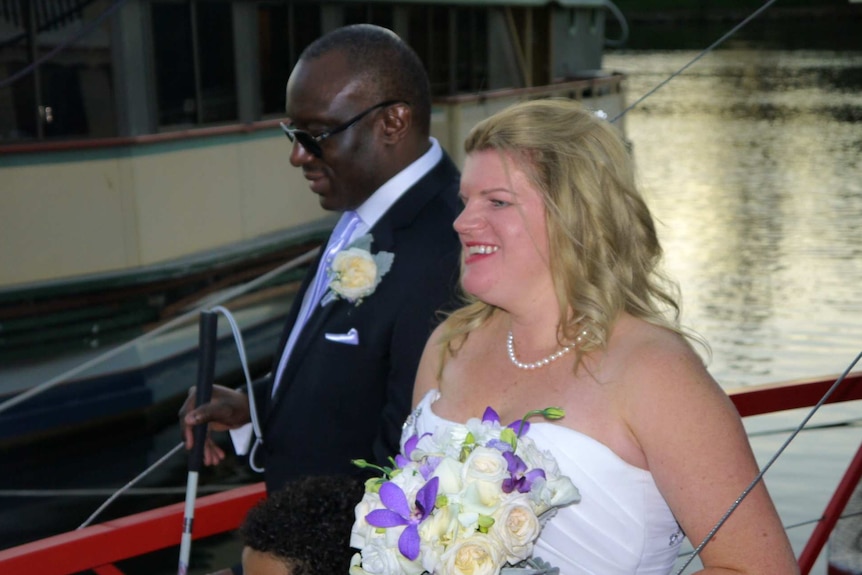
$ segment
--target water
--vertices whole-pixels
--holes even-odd
[[[680,283],[683,299],[683,323],[701,334],[711,345],[710,371],[727,389],[842,372],[862,348],[862,183],[859,170],[862,147],[862,52],[800,51],[729,49],[710,54],[625,116],[625,132],[633,144],[641,187],[659,223],[659,233],[666,251],[666,270]],[[808,432],[797,438],[766,476],[785,525],[795,524],[819,516],[862,437],[859,427],[840,427]],[[629,74],[628,92],[631,103],[697,55],[694,51],[609,53],[604,65]],[[807,414],[801,410],[747,421],[749,431],[790,429]],[[752,438],[760,465],[765,464],[789,435],[786,431]],[[862,416],[858,403],[826,408],[811,421],[813,426]],[[797,554],[801,553],[813,525],[789,530]],[[825,560],[821,558],[813,572],[825,573]]]
[[[767,49],[753,49],[750,41],[709,55],[625,117],[625,130],[633,145],[641,186],[660,224],[659,231],[666,250],[666,270],[679,281],[683,296],[683,322],[706,338],[712,347],[710,370],[726,389],[841,372],[862,347],[862,219],[862,179],[859,168],[862,145],[862,50],[775,50],[772,36]],[[133,430],[118,438],[93,437],[44,453],[0,458],[0,489],[120,486],[170,449],[179,439],[174,425],[155,429],[143,439]],[[859,427],[844,426],[803,433],[768,473],[767,482],[786,525],[818,517],[862,436]],[[103,495],[60,502],[55,499],[1,500],[0,547],[75,528],[107,497]],[[695,51],[638,51],[608,53],[605,67],[627,72],[630,103],[695,56]],[[752,438],[759,461],[764,465],[806,412],[796,411],[747,421],[752,432],[771,432]],[[184,458],[177,456],[144,485],[184,486]],[[240,483],[254,478],[239,465],[204,473],[201,484]],[[811,421],[815,425],[860,417],[859,404],[830,407]],[[178,495],[127,498],[111,507],[101,519],[119,515],[142,500],[155,505],[183,499]],[[210,548],[195,547],[198,569],[222,564]],[[813,526],[789,530],[798,555]],[[825,562],[821,559],[813,573],[825,573]]]
[[[626,133],[633,143],[642,188],[657,219],[666,254],[666,269],[681,283],[684,305],[683,321],[707,337],[713,349],[712,373],[725,385],[734,387],[841,371],[862,346],[862,235],[858,230],[862,215],[862,180],[859,161],[862,150],[862,53],[799,52],[727,50],[709,55],[625,116]],[[629,73],[628,99],[633,100],[692,58],[695,52],[680,52],[611,54],[605,66]]]

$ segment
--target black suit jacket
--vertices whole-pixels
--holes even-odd
[[[317,307],[296,342],[274,397],[270,380],[258,405],[263,405],[262,430],[266,485],[269,491],[281,488],[287,481],[300,476],[359,472],[350,460],[360,458],[383,464],[398,451],[401,427],[410,410],[417,366],[429,334],[439,321],[438,310],[453,306],[459,271],[460,244],[452,226],[461,206],[458,198],[459,172],[446,153],[439,163],[396,201],[370,231],[373,237],[372,252],[386,251],[394,253],[394,263],[374,292],[357,305],[342,299]],[[273,365],[274,375],[306,290],[314,276],[318,262],[313,263],[294,301]],[[330,341],[324,334],[346,334],[352,327],[358,331],[358,346]]]

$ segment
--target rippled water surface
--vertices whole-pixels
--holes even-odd
[[[626,132],[634,147],[642,187],[659,222],[668,271],[679,281],[683,292],[684,322],[707,338],[713,348],[712,373],[726,386],[731,387],[840,372],[862,348],[862,168],[862,53],[799,52],[726,50],[710,54],[627,114],[624,119]],[[606,67],[629,73],[628,99],[631,103],[692,58],[695,52],[613,53],[605,59]]]
[[[628,113],[624,118],[625,132],[633,144],[641,186],[656,217],[666,253],[666,269],[680,284],[683,300],[683,322],[707,339],[713,351],[709,370],[727,388],[840,373],[862,349],[862,118],[862,52],[723,50],[707,56]],[[821,513],[862,437],[859,427],[845,426],[801,433],[765,476],[786,526],[807,521]],[[606,55],[606,67],[628,73],[628,103],[632,103],[697,55],[687,51],[659,52],[641,51]],[[747,421],[749,430],[769,433],[751,438],[761,465],[766,464],[808,412],[801,410]],[[815,426],[855,419],[862,415],[858,402],[825,409],[810,421]],[[797,555],[802,551],[813,524],[788,530]],[[822,556],[813,573],[825,573],[825,560]]]

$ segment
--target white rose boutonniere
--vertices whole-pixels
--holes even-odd
[[[373,255],[370,250],[373,238],[369,233],[357,239],[349,246],[336,254],[327,272],[329,277],[329,290],[323,298],[320,305],[324,306],[335,299],[342,298],[356,305],[360,304],[364,298],[372,294],[383,277],[390,269],[395,255],[390,252],[379,252]]]

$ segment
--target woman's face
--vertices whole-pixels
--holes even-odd
[[[554,297],[553,285],[549,262],[549,245],[544,204],[541,195],[510,155],[494,150],[472,152],[466,159],[461,179],[460,194],[465,208],[454,224],[462,244],[463,268],[462,284],[465,290],[489,304],[511,311],[516,306],[536,304]]]

